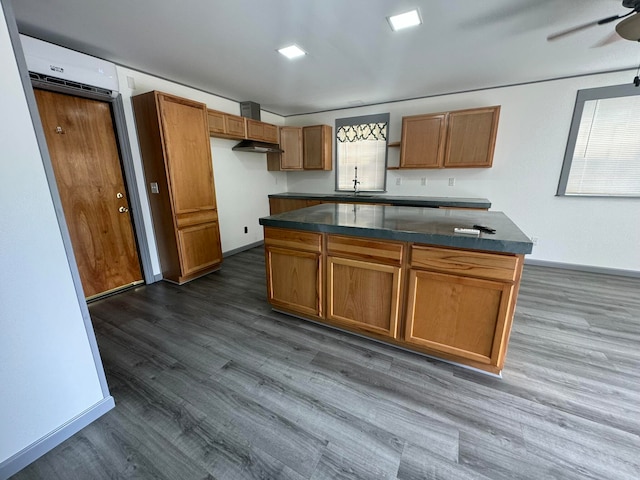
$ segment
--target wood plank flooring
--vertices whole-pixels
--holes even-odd
[[[539,479],[640,479],[640,280],[527,266],[524,273],[503,379],[498,379],[273,312],[265,298],[264,261],[262,247],[226,259],[222,270],[182,286],[162,282],[132,290],[89,305],[110,389],[116,401],[116,408],[16,475],[15,479],[244,479]]]

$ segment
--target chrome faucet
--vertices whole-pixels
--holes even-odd
[[[358,180],[357,173],[357,166],[355,166],[355,176],[353,180],[354,186],[354,195],[357,195],[358,191],[358,184],[360,184],[360,181]]]

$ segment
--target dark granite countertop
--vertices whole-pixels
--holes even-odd
[[[478,210],[452,210],[414,207],[342,204],[337,204],[324,204],[260,218],[260,225],[267,226],[380,239],[402,241],[467,249],[519,254],[531,253],[533,243],[504,213]],[[495,229],[495,234],[481,233],[477,236],[454,233],[454,227],[470,228],[476,224],[482,225]]]
[[[442,197],[416,196],[392,196],[381,194],[374,194],[360,193],[356,195],[347,192],[341,193],[320,194],[306,193],[287,192],[276,194],[269,194],[270,198],[321,200],[341,202],[381,203],[392,204],[396,206],[431,207],[431,208],[444,207],[450,207],[490,209],[491,203],[488,199],[484,198]]]

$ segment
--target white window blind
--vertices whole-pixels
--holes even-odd
[[[640,196],[640,96],[634,95],[611,98],[605,98],[584,101],[568,175],[564,192],[558,192],[567,195],[605,196]]]
[[[349,119],[340,119],[336,121],[336,161],[337,165],[336,182],[336,190],[354,191],[355,166],[357,167],[358,191],[385,191],[386,183],[387,141],[388,114],[383,114],[381,119],[379,115],[375,116],[356,117]]]

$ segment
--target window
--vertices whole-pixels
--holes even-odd
[[[336,119],[336,191],[353,191],[357,166],[358,191],[382,192],[386,191],[387,139],[389,113],[348,118]]]
[[[640,197],[640,112],[640,89],[632,85],[620,85],[578,91],[576,103],[558,189],[557,195],[579,196]]]

